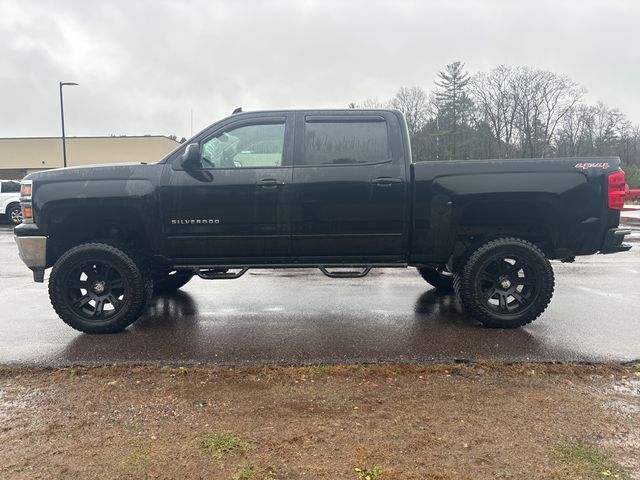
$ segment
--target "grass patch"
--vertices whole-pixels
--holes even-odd
[[[212,434],[206,437],[202,443],[203,448],[215,456],[220,458],[226,454],[230,453],[237,449],[244,447],[244,443],[237,436],[230,432],[224,432],[222,433]]]
[[[329,375],[332,371],[332,366],[324,364],[320,364],[313,367],[313,372],[317,375]]]
[[[136,434],[141,432],[143,429],[143,424],[140,422],[129,422],[131,423],[126,423],[124,426],[125,431]]]
[[[124,466],[131,467],[147,467],[149,464],[149,457],[147,449],[142,445],[134,446],[129,454],[122,463]]]
[[[250,480],[254,479],[256,473],[256,469],[253,467],[242,467],[232,476],[232,480]]]
[[[383,472],[382,468],[376,465],[371,467],[355,467],[355,471],[358,476],[358,480],[377,480],[382,478]]]
[[[231,480],[277,480],[274,474],[271,470],[266,470],[253,466],[248,467],[246,466],[241,466],[237,471],[231,478]]]
[[[590,479],[609,478],[624,480],[628,480],[630,478],[627,472],[611,458],[609,454],[595,447],[574,441],[565,441],[555,445],[552,449],[552,455],[555,460],[569,471],[572,476],[568,478],[586,478]]]

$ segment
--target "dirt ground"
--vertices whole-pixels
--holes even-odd
[[[244,480],[285,479],[569,479],[640,478],[640,366],[458,364],[434,366],[205,367],[182,368],[150,367],[73,368],[54,370],[0,368],[0,479],[63,478],[199,478]]]

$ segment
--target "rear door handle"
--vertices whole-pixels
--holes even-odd
[[[256,186],[262,188],[269,189],[273,189],[279,187],[280,185],[284,185],[285,181],[279,181],[275,179],[264,179],[257,182],[256,181]]]
[[[382,187],[387,187],[392,185],[395,184],[401,183],[403,181],[399,178],[385,177],[379,177],[372,180],[371,179],[371,183],[377,186]]]

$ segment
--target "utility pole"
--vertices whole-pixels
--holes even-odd
[[[63,86],[76,86],[79,84],[72,82],[59,82],[59,87],[60,105],[61,115],[62,135],[63,157],[63,166],[67,167],[66,147],[65,128],[64,118],[63,99]]]

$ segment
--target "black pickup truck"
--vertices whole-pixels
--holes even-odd
[[[364,276],[374,267],[416,267],[424,279],[437,288],[456,293],[463,308],[485,326],[518,327],[533,321],[546,309],[554,291],[554,276],[549,260],[574,261],[576,256],[627,251],[631,247],[621,242],[628,231],[617,229],[626,185],[619,158],[570,158],[412,162],[406,123],[401,113],[393,110],[301,110],[236,113],[207,128],[156,164],[126,164],[62,169],[31,174],[22,182],[21,203],[25,222],[14,230],[21,258],[34,273],[34,281],[43,282],[45,269],[52,267],[48,291],[55,311],[69,326],[90,334],[121,331],[141,316],[152,294],[179,289],[195,275],[205,279],[235,279],[251,268],[319,268],[328,276],[350,278]]]

